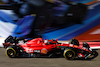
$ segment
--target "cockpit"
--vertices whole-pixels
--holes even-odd
[[[44,40],[45,45],[53,44],[57,44],[58,43],[57,40],[52,39],[50,40]]]

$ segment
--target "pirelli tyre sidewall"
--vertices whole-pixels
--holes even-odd
[[[75,52],[71,49],[66,49],[64,52],[63,56],[68,60],[72,60],[75,59]]]
[[[6,50],[6,55],[11,58],[17,57],[16,56],[16,50],[12,47],[8,47]]]

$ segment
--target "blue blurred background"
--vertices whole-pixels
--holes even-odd
[[[5,38],[11,35],[15,37],[31,38],[42,37],[45,39],[54,39],[58,38],[56,39],[64,41],[74,38],[76,38],[79,40],[84,41],[82,40],[93,41],[99,41],[100,39],[100,1],[98,0],[1,0],[0,3],[0,36]]]

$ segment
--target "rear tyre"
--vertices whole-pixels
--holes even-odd
[[[11,58],[17,57],[16,56],[16,50],[14,48],[10,47],[6,49],[6,55]]]
[[[69,49],[67,50],[65,50],[63,56],[64,54],[64,56],[67,60],[71,60],[75,59],[75,52],[73,50]]]

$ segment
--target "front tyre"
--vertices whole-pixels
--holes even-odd
[[[16,56],[16,50],[14,48],[10,47],[11,48],[7,48],[6,51],[6,55],[11,58],[17,57]]]
[[[75,52],[73,50],[69,49],[68,49],[66,51],[65,49],[63,56],[64,54],[64,56],[67,60],[71,60],[75,59]]]

